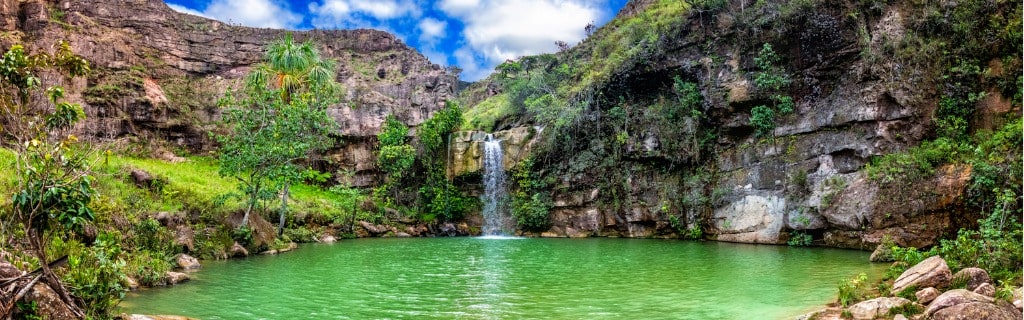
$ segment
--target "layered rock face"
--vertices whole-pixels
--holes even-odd
[[[215,146],[207,133],[218,129],[217,123],[220,113],[215,103],[228,89],[237,88],[250,67],[262,59],[265,45],[284,36],[285,30],[250,28],[175,12],[160,0],[113,1],[107,0],[32,0],[28,1],[4,0],[0,2],[0,28],[7,33],[0,42],[5,48],[15,43],[24,43],[31,48],[48,48],[59,40],[69,41],[73,50],[91,63],[93,74],[69,84],[72,101],[81,102],[88,116],[87,121],[78,128],[81,134],[107,140],[136,137],[136,141],[168,141],[170,145],[197,151],[212,150]],[[393,114],[409,126],[416,126],[441,107],[454,93],[457,78],[442,67],[434,64],[390,34],[374,30],[315,30],[294,32],[296,40],[314,40],[324,57],[334,59],[338,66],[338,81],[346,90],[339,104],[330,108],[330,114],[339,122],[339,148],[329,155],[331,169],[350,171],[351,183],[368,186],[376,181],[376,170],[366,154],[371,153],[377,132],[386,115]]]
[[[966,190],[973,169],[966,165],[947,165],[936,169],[936,174],[913,185],[883,184],[868,177],[866,167],[872,158],[909,148],[936,136],[934,119],[941,95],[936,71],[895,56],[892,48],[912,40],[916,22],[908,21],[912,5],[883,5],[868,9],[828,4],[799,9],[801,14],[764,8],[786,4],[761,5],[742,8],[734,2],[713,13],[692,13],[679,29],[663,31],[648,55],[595,88],[594,102],[584,109],[579,125],[566,130],[543,157],[542,170],[555,173],[560,181],[552,190],[553,206],[550,236],[680,237],[689,230],[702,229],[704,235],[722,241],[777,244],[786,242],[794,232],[810,234],[816,242],[838,247],[873,249],[886,235],[902,246],[927,246],[977,219],[966,211]],[[773,105],[772,92],[755,85],[760,68],[754,60],[765,43],[773,45],[792,84],[783,92],[794,99],[794,112],[775,116],[773,129],[767,134],[756,134],[750,115],[756,105]],[[704,100],[699,117],[683,118],[670,123],[657,122],[645,114],[675,98],[673,84],[676,78],[696,84]],[[1007,114],[1020,114],[1020,108],[992,86],[984,98],[976,103],[971,129],[996,129]],[[618,18],[640,14],[651,1],[631,1]],[[566,55],[587,57],[594,44],[607,39],[592,39]],[[625,109],[626,124],[609,125],[613,108]],[[1001,65],[995,54],[980,65]],[[643,50],[645,41],[630,50]]]

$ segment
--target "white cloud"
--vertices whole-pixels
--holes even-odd
[[[420,31],[420,42],[433,42],[440,38],[444,38],[446,35],[447,22],[431,18],[425,18],[419,22],[418,27]]]
[[[455,56],[464,70],[464,78],[471,80],[476,80],[486,75],[498,64],[507,59],[512,59],[522,56],[557,51],[555,41],[563,41],[573,44],[585,37],[584,27],[607,14],[603,12],[584,0],[521,0],[517,1],[495,0],[442,0],[437,7],[450,16],[461,20],[465,26],[463,32],[467,46],[459,50],[471,50],[471,53],[456,51]]]
[[[289,9],[285,1],[279,0],[214,0],[202,11],[178,5],[168,4],[171,8],[177,11],[209,18],[231,23],[254,27],[288,29],[293,29],[302,23],[303,17]]]
[[[178,12],[204,17],[209,18],[204,14],[202,12],[179,5],[173,4],[168,4],[169,7],[174,10]]]
[[[318,28],[340,28],[381,27],[381,22],[398,18],[411,17],[417,17],[421,15],[419,5],[412,0],[376,0],[372,1],[362,0],[325,0],[321,3],[315,2],[309,4],[312,25]]]

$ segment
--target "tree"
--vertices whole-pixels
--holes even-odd
[[[89,204],[95,193],[91,185],[87,151],[77,145],[78,139],[69,132],[77,122],[85,118],[81,106],[64,101],[64,89],[57,84],[44,88],[38,74],[55,72],[67,78],[85,75],[90,70],[87,62],[73,53],[66,42],[59,42],[52,55],[44,52],[29,55],[21,45],[15,45],[0,58],[0,132],[11,142],[7,144],[16,154],[17,187],[12,199],[12,217],[12,225],[5,221],[1,223],[3,229],[16,224],[23,227],[42,269],[40,277],[50,285],[78,317],[85,316],[49,267],[44,240],[46,233],[70,232],[71,236],[81,235],[84,225],[92,221],[94,216]],[[7,314],[20,296],[16,296],[1,307],[0,314]],[[35,101],[40,92],[46,97],[46,101]]]
[[[393,189],[397,190],[396,186],[407,172],[413,166],[415,159],[415,149],[405,141],[408,134],[408,129],[405,125],[392,115],[388,115],[385,120],[378,135],[378,139],[380,143],[380,147],[378,155],[378,164],[383,171],[387,174],[387,182],[376,192],[380,195],[386,195],[389,190]],[[394,199],[383,196],[385,203],[389,203]]]
[[[290,33],[283,38],[269,45],[263,63],[258,64],[246,79],[243,95],[237,97],[229,92],[220,103],[228,108],[223,120],[231,126],[231,134],[217,137],[222,146],[220,152],[220,175],[237,179],[240,191],[245,195],[246,207],[240,227],[246,227],[250,215],[259,200],[272,198],[282,188],[278,229],[283,231],[284,219],[287,210],[288,186],[300,179],[301,165],[299,161],[309,158],[311,154],[334,146],[330,135],[338,125],[326,112],[326,107],[337,101],[336,96],[341,86],[335,82],[335,63],[322,58],[312,42],[295,43]]]

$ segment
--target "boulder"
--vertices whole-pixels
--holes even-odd
[[[923,289],[916,292],[915,295],[917,299],[917,302],[926,305],[930,302],[934,300],[940,293],[940,291],[933,287],[930,287]]]
[[[134,278],[130,277],[125,277],[125,284],[127,288],[131,291],[133,291],[137,290],[140,286],[138,282]]]
[[[170,315],[149,315],[134,314],[130,315],[122,315],[120,319],[129,320],[195,320],[195,318],[191,318],[182,316]]]
[[[189,226],[182,224],[184,225],[178,225],[176,229],[175,244],[182,247],[186,248],[190,252],[195,250],[194,232],[191,226]]]
[[[977,293],[986,296],[990,297],[994,297],[996,290],[996,288],[992,285],[991,284],[986,282],[987,283],[983,283],[973,290],[974,293]]]
[[[963,289],[954,289],[943,293],[934,299],[925,311],[924,315],[929,316],[943,309],[961,304],[977,302],[989,303],[993,303],[994,299]]]
[[[229,255],[232,257],[245,257],[249,255],[249,253],[247,249],[242,246],[237,242],[235,242],[232,246],[229,251]]]
[[[291,251],[295,249],[297,249],[298,245],[294,242],[291,242],[285,247],[277,249],[278,253],[281,253]]]
[[[899,297],[882,297],[860,302],[849,307],[848,309],[854,320],[867,320],[874,319],[877,317],[887,315],[890,309],[912,303],[910,300]]]
[[[902,314],[898,314],[893,317],[893,320],[909,320]]]
[[[14,265],[10,263],[2,257],[7,253],[0,251],[0,278],[11,278],[20,276],[24,274],[21,270],[17,269]]]
[[[174,272],[170,271],[165,273],[165,278],[168,285],[173,285],[184,282],[190,280],[190,278],[187,274],[179,272]]]
[[[35,302],[38,307],[37,314],[42,319],[77,319],[69,307],[51,287],[41,282],[35,284],[33,288],[27,293],[23,299],[27,302]]]
[[[979,286],[984,283],[991,283],[992,281],[988,274],[984,269],[970,267],[972,268],[965,268],[954,274],[951,282],[964,281],[966,284],[966,290],[973,291]]]
[[[139,169],[134,169],[130,171],[130,175],[134,183],[141,188],[148,189],[152,187],[153,180],[154,180],[153,176],[149,173],[143,170]]]
[[[947,286],[952,276],[951,272],[946,263],[940,256],[933,256],[921,262],[902,273],[896,280],[891,291],[897,293],[911,287],[916,287],[920,288],[929,287],[934,287],[941,288]]]
[[[333,243],[337,241],[337,239],[333,236],[328,234],[324,234],[319,238],[319,242],[324,243]]]
[[[197,259],[193,257],[186,254],[179,254],[175,259],[178,268],[185,270],[191,270],[200,268],[201,266]]]
[[[407,238],[411,237],[411,235],[405,232],[397,232],[396,234],[395,232],[395,237],[402,238]]]
[[[892,253],[892,247],[887,246],[883,243],[874,248],[876,250],[871,252],[871,259],[870,257],[871,262],[893,262]]]
[[[1021,310],[1024,306],[1024,297],[1022,297],[1022,289],[1023,288],[1019,287],[1014,290],[1013,291],[1013,305],[1019,310]]]
[[[359,225],[371,235],[376,236],[385,233],[389,231],[386,226],[379,225],[375,225],[369,222],[365,221],[359,221]]]
[[[941,309],[933,313],[929,319],[934,320],[1019,320],[1023,317],[1020,311],[1013,308],[1000,306],[992,303],[984,302],[968,302]]]

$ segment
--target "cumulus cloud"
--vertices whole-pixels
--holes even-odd
[[[556,40],[575,44],[585,36],[584,26],[599,19],[604,13],[585,0],[522,0],[516,1],[494,0],[442,0],[437,7],[450,16],[461,20],[465,27],[462,34],[467,45],[454,54],[464,72],[464,78],[471,80],[476,80],[489,74],[496,65],[507,59],[512,59],[522,56],[557,51]]]
[[[213,0],[201,11],[174,4],[168,4],[172,9],[181,12],[246,26],[268,28],[293,29],[300,25],[303,20],[303,16],[290,10],[286,2],[282,0]]]
[[[321,2],[314,2],[309,5],[309,11],[312,17],[311,21],[312,25],[318,28],[350,28],[373,27],[381,28],[389,20],[410,17],[418,17],[421,13],[418,4],[412,0],[377,0],[373,1],[359,0],[325,0]]]
[[[432,42],[445,37],[446,34],[447,22],[432,18],[423,18],[418,24],[418,28],[420,32],[420,42]]]

